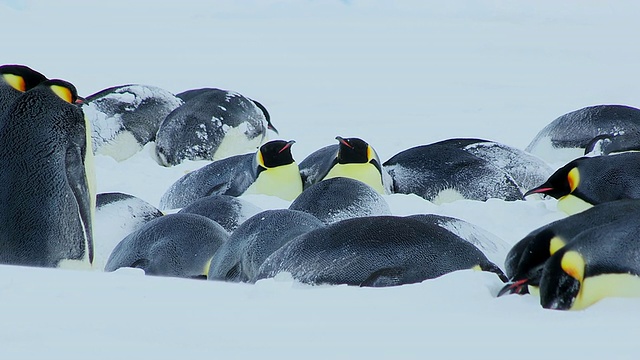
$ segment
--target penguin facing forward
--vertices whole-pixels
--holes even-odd
[[[447,145],[430,144],[415,147],[402,151],[382,164],[393,180],[393,193],[415,194],[436,204],[440,204],[463,199],[485,201],[492,197],[508,201],[513,201],[522,199],[523,194],[517,182],[509,174],[488,161],[456,147]]]
[[[358,180],[370,186],[380,194],[390,194],[390,179],[382,167],[380,159],[374,149],[365,141],[359,138],[352,137],[348,138],[337,136],[336,139],[339,143],[322,148],[311,154],[301,162],[300,169],[305,188],[319,181],[339,177],[345,177]]]
[[[384,216],[372,216],[344,220],[313,230],[290,241],[267,258],[261,266],[256,280],[272,277],[281,272],[290,272],[295,280],[310,284],[342,284],[375,287],[393,286],[421,282],[425,280],[438,277],[453,271],[467,269],[476,269],[495,273],[505,282],[506,278],[498,266],[491,262],[473,245],[439,226],[404,217]]]
[[[95,249],[95,255],[93,264],[94,268],[103,269],[109,256],[115,247],[124,237],[137,230],[148,222],[165,214],[152,205],[141,199],[132,195],[118,192],[97,193],[94,225]]]
[[[545,264],[540,281],[540,303],[543,308],[559,310],[579,310],[590,306],[602,299],[608,297],[640,297],[640,243],[638,239],[640,235],[640,217],[636,216],[633,220],[625,219],[585,231],[576,236],[573,241],[556,252]]]
[[[74,85],[62,80],[48,80],[21,95],[3,115],[2,121],[5,125],[0,131],[0,162],[3,166],[0,175],[0,234],[0,263],[44,267],[90,267],[93,257],[92,219],[95,206],[95,184],[93,180],[93,169],[89,127],[81,110],[74,104],[77,99],[77,93]]]
[[[640,109],[622,105],[597,105],[583,108],[563,115],[555,119],[540,131],[524,150],[537,156],[550,163],[565,163],[583,155],[587,144],[599,135],[631,135],[637,138],[640,134]]]
[[[24,65],[9,64],[0,66],[0,118],[2,118],[2,114],[8,109],[15,99],[16,99],[23,93],[33,88],[48,79],[42,74]]]
[[[170,113],[161,123],[156,138],[156,153],[161,165],[168,166],[177,165],[186,159],[193,160],[209,160],[214,161],[249,151],[253,152],[266,140],[268,124],[265,114],[255,102],[236,92],[218,89],[208,89],[189,99],[181,106]]]
[[[196,200],[190,204],[182,208],[178,213],[192,213],[202,215],[207,217],[221,225],[226,230],[231,233],[242,223],[252,216],[262,211],[259,207],[243,199],[227,195],[211,195]]]
[[[519,241],[510,249],[506,257],[505,264],[506,273],[509,278],[509,283],[500,290],[498,296],[509,294],[525,294],[531,292],[538,292],[541,274],[546,261],[556,252],[570,242],[581,232],[627,218],[640,215],[640,200],[619,200],[597,205],[587,210],[553,222],[534,230]]]
[[[109,156],[119,161],[123,161],[140,151],[147,143],[156,139],[156,134],[161,123],[169,113],[183,104],[182,100],[166,90],[153,86],[137,84],[129,84],[108,88],[86,97],[82,107],[92,126],[93,153]]]
[[[535,156],[517,148],[493,141],[483,139],[471,138],[453,138],[433,143],[436,145],[443,145],[452,146],[461,149],[485,160],[508,173],[519,186],[522,192],[524,192],[539,184],[545,180],[553,173],[553,169],[543,160]]]
[[[253,216],[240,225],[230,236],[227,242],[221,246],[212,259],[208,277],[209,280],[220,280],[232,282],[253,282],[260,266],[269,255],[294,238],[324,225],[321,221],[313,216],[303,212],[285,209],[275,209],[261,212]]]
[[[380,215],[391,215],[391,211],[389,206],[384,197],[368,185],[360,181],[354,179],[343,177],[337,177],[330,179],[324,180],[314,184],[306,189],[290,204],[289,209],[294,210],[302,211],[315,216],[325,224],[328,224],[349,218]]]
[[[207,196],[217,194],[233,196],[240,196],[245,193],[256,193],[276,196],[290,201],[300,194],[302,190],[302,183],[297,165],[291,153],[291,146],[295,141],[273,140],[262,145],[256,153],[238,155],[215,161],[178,179],[165,193],[160,200],[160,209],[172,209],[185,207],[197,199]]]
[[[605,156],[583,157],[574,160],[559,169],[544,183],[526,192],[525,197],[532,194],[543,194],[558,199],[558,208],[568,214],[574,214],[585,210],[597,204],[623,199],[640,199],[640,153],[634,152],[629,152]]]
[[[201,215],[184,213],[182,214],[169,214],[150,221],[118,243],[109,257],[105,266],[105,271],[110,272],[123,267],[140,268],[148,275],[206,279],[211,258],[218,249],[228,238],[228,233],[221,225]]]

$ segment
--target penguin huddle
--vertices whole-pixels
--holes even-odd
[[[637,145],[639,110],[624,105],[601,105],[581,109],[559,117],[537,135],[525,150],[481,138],[453,138],[405,149],[383,161],[372,145],[358,137],[335,136],[336,142],[312,152],[299,163],[294,159],[294,140],[269,139],[268,132],[278,133],[264,104],[235,92],[213,88],[192,89],[175,95],[157,87],[135,84],[111,87],[82,99],[70,82],[49,78],[23,65],[0,65],[0,238],[0,263],[24,266],[94,268],[111,272],[123,267],[140,268],[148,275],[253,283],[285,272],[301,283],[379,287],[419,283],[454,271],[474,269],[494,274],[496,280],[506,283],[496,295],[538,293],[543,308],[562,310],[581,310],[609,296],[640,296],[640,249],[636,240],[640,232],[640,195]],[[418,196],[436,206],[461,199],[477,201],[520,201],[552,197],[568,216],[534,230],[513,245],[475,225],[457,218],[433,214],[396,215],[387,200],[399,194]],[[174,166],[188,160],[207,163],[183,175],[168,188],[156,205],[130,195],[110,192],[96,195],[92,157],[93,153],[123,161],[153,142],[152,158],[161,166]],[[275,196],[289,205],[284,209],[263,209],[249,201],[253,195]]]

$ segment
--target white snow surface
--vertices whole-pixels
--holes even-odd
[[[334,136],[359,137],[372,144],[383,161],[404,149],[453,137],[479,137],[524,149],[545,125],[565,113],[596,104],[638,105],[637,64],[640,2],[632,1],[517,1],[467,0],[457,2],[424,0],[378,1],[245,0],[141,2],[123,1],[89,2],[30,0],[0,0],[2,47],[0,63],[24,63],[52,78],[70,80],[84,96],[112,86],[132,83],[154,85],[174,93],[204,87],[230,88],[265,104],[282,139],[294,139],[293,156],[299,161],[318,148],[335,143]],[[602,358],[638,359],[637,322],[640,299],[606,299],[582,311],[564,312],[542,309],[534,296],[494,297],[501,284],[495,275],[471,270],[452,273],[423,283],[387,288],[301,285],[285,274],[253,285],[152,277],[130,268],[111,273],[0,266],[1,323],[0,328],[0,359],[234,358],[323,359],[459,358],[488,359]],[[414,195],[385,195],[393,215],[435,213],[464,219],[512,244],[535,228],[563,217],[553,200],[506,201],[457,201],[436,206]],[[205,165],[204,161],[188,161],[168,169],[154,162],[152,143],[122,163],[98,154],[95,160],[99,192],[118,191],[135,195],[156,206],[165,190],[184,173]],[[263,209],[286,208],[290,203],[270,196],[251,195],[244,198]],[[100,224],[101,231],[109,231],[109,224]]]

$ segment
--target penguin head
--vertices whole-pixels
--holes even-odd
[[[363,140],[358,138],[343,138],[338,135],[335,139],[339,141],[339,149],[337,155],[337,160],[339,164],[360,163],[368,163],[374,158],[373,151],[369,144]]]
[[[525,294],[529,293],[529,286],[538,287],[545,262],[560,249],[565,246],[567,242],[550,229],[546,229],[528,235],[512,248],[508,254],[505,262],[505,266],[510,276],[509,282],[502,288],[498,294],[500,296],[507,294]]]
[[[0,67],[0,76],[3,81],[13,88],[21,92],[27,91],[35,87],[48,79],[42,74],[24,65],[4,65]]]
[[[582,306],[576,306],[576,300],[580,295],[584,277],[586,264],[585,260],[581,254],[575,250],[567,251],[560,250],[548,260],[544,268],[540,284],[540,300],[543,308],[561,310],[577,309]]]
[[[267,169],[292,164],[294,161],[291,151],[291,146],[296,142],[293,140],[288,141],[280,140],[274,140],[266,143],[261,146],[257,153],[257,157],[258,173]]]
[[[56,79],[51,79],[53,80],[48,80],[42,83],[42,85],[47,87],[55,94],[61,99],[68,103],[72,104],[76,104],[78,100],[78,94],[76,89],[74,85],[64,80]]]
[[[585,210],[593,206],[596,203],[590,199],[584,193],[580,191],[581,177],[580,165],[583,160],[591,158],[583,157],[570,162],[553,173],[546,182],[541,185],[526,192],[524,198],[532,194],[542,194],[547,195],[559,200],[558,207],[567,214],[574,214]]]
[[[266,108],[266,107],[259,102],[255,100],[251,99],[251,100],[262,112],[267,122],[267,128],[271,130],[277,134],[279,134],[278,130],[274,127],[271,121],[270,115]]]

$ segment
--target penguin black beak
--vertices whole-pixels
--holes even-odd
[[[295,140],[290,140],[283,146],[284,147],[277,152],[280,153],[281,153],[292,146],[295,142]]]
[[[528,293],[527,285],[529,281],[528,279],[520,279],[522,280],[512,281],[507,284],[498,292],[497,297],[500,297],[507,294],[516,294],[523,295]]]
[[[277,129],[272,125],[270,121],[269,120],[267,128],[271,130],[277,134],[279,135],[279,133]]]
[[[539,194],[550,195],[549,193],[554,191],[555,189],[551,187],[541,186],[536,188],[535,188],[528,191],[524,193],[523,198],[523,199],[530,195],[535,194]]]
[[[78,96],[74,103],[76,105],[82,105],[86,100],[85,98]]]
[[[336,136],[336,138],[335,139],[339,141],[342,144],[352,149],[355,148],[350,144],[345,140],[345,139],[340,136]]]

